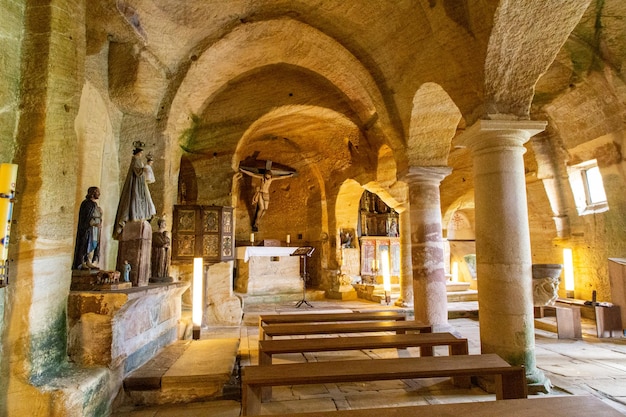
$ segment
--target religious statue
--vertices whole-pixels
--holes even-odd
[[[260,179],[261,183],[257,188],[251,204],[256,205],[255,215],[252,226],[252,231],[258,231],[258,225],[259,221],[267,211],[269,204],[270,195],[269,192],[272,181],[289,178],[295,175],[293,172],[285,175],[277,176],[273,176],[272,170],[265,170],[264,175],[257,174],[239,167],[240,172],[252,177]]]
[[[152,155],[148,154],[146,158],[146,165],[144,166],[145,178],[147,184],[151,184],[155,182],[156,181],[152,165],[154,160]]]
[[[165,218],[158,219],[158,231],[154,232],[152,236],[152,247],[151,264],[152,276],[149,281],[156,282],[170,282],[173,280],[169,275],[171,240],[166,229],[167,224]]]
[[[352,241],[353,237],[350,231],[343,232],[343,230],[340,234],[341,246],[344,248],[352,248],[353,246]]]
[[[130,278],[131,266],[126,259],[124,262],[123,268],[123,272],[124,282],[130,282]]]
[[[97,202],[100,196],[100,191],[98,187],[93,186],[88,188],[87,194],[84,201],[80,205],[74,257],[72,269],[97,269],[96,263],[99,261],[100,241],[102,226],[102,219],[103,213]]]
[[[124,184],[122,190],[116,216],[113,234],[113,239],[119,239],[126,221],[137,221],[150,220],[157,213],[147,185],[146,176],[145,165],[143,161],[143,149],[136,147],[133,151],[133,155],[126,179]]]

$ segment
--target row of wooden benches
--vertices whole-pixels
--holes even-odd
[[[365,312],[354,313],[261,315],[259,319],[259,366],[248,366],[243,369],[242,380],[242,415],[254,415],[259,413],[263,401],[271,398],[271,387],[276,386],[442,377],[450,377],[456,386],[469,387],[471,376],[492,376],[496,385],[496,399],[526,398],[527,392],[524,368],[512,366],[495,354],[468,355],[468,340],[449,333],[432,333],[432,327],[406,320],[404,314],[396,312]],[[271,365],[274,354],[389,348],[404,349],[417,346],[420,350],[420,358],[401,357],[392,359],[342,361],[302,363]],[[383,332],[393,331],[397,334],[378,336],[363,336],[273,340],[280,336],[313,335],[348,333]],[[448,346],[450,356],[431,356],[434,346]]]

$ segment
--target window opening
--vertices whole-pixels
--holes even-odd
[[[595,159],[583,163],[568,167],[569,177],[570,184],[573,192],[577,210],[579,215],[585,215],[595,213],[600,213],[608,210],[608,204],[600,170]]]

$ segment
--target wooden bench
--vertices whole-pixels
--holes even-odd
[[[260,411],[264,387],[351,382],[446,377],[451,377],[456,385],[465,384],[471,376],[495,376],[496,399],[526,398],[527,388],[524,368],[511,366],[496,354],[484,354],[482,355],[462,355],[410,358],[402,358],[367,360],[353,360],[270,365],[271,366],[247,366],[242,369],[242,415],[257,415]]]
[[[547,312],[551,313],[556,317],[557,337],[560,339],[578,339],[582,338],[581,313],[580,308],[576,306],[539,306],[535,307],[535,318],[541,318],[547,315]],[[542,326],[538,325],[539,329]]]
[[[299,413],[298,417],[379,417],[383,415],[387,417],[447,417],[452,416],[475,417],[498,416],[533,417],[541,416],[560,417],[587,417],[591,416],[614,417],[619,417],[624,415],[593,396],[584,395],[578,396],[567,395],[565,396],[544,396],[535,398],[519,399],[512,399],[504,401],[489,401],[428,405],[393,407],[381,409],[363,409],[332,411],[323,411]],[[273,417],[293,417],[293,414],[280,414]]]
[[[421,333],[428,333],[432,332],[432,327],[415,321],[360,321],[356,322],[309,323],[265,324],[259,330],[259,339],[263,340],[281,336],[295,336],[314,335],[344,333],[379,332],[391,331],[400,334],[413,331],[418,331]]]
[[[330,322],[372,321],[402,321],[406,320],[406,314],[398,311],[372,311],[370,312],[331,313],[314,313],[292,314],[264,314],[259,316],[259,326],[266,324],[297,323]]]
[[[419,334],[398,334],[374,336],[361,336],[330,338],[284,339],[259,341],[259,365],[272,365],[272,355],[279,354],[313,352],[376,349],[390,348],[403,349],[410,347],[420,347],[420,356],[432,356],[432,348],[436,346],[449,346],[449,355],[468,355],[468,341],[464,338],[458,338],[450,333],[421,333]]]

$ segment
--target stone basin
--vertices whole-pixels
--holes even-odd
[[[553,305],[558,297],[558,290],[560,279],[560,275],[564,265],[558,264],[533,264],[532,269],[533,301],[535,306],[540,306]]]
[[[559,277],[563,268],[563,264],[532,264],[532,276],[534,279],[547,278],[551,278],[555,279]]]

